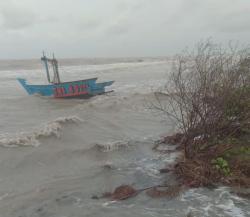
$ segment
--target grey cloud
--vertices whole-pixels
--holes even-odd
[[[106,34],[110,36],[120,36],[125,34],[129,32],[133,28],[133,24],[129,18],[130,16],[126,13],[121,15],[119,16],[121,17],[117,17],[117,20],[110,23],[107,23],[104,27]]]
[[[84,28],[84,30],[89,30],[96,29],[101,26],[102,22],[100,20],[90,19],[82,19],[84,20],[80,21],[78,27],[80,28]]]
[[[1,11],[2,19],[2,26],[4,29],[13,30],[17,30],[33,26],[38,20],[36,15],[30,11],[23,9],[11,7],[7,8],[6,6],[4,9],[3,7]]]
[[[129,12],[131,12],[135,11],[134,12],[139,10],[145,7],[150,1],[151,0],[140,0],[134,1],[132,0],[128,1],[130,0],[125,1],[124,0],[120,1],[117,1],[116,3],[115,10],[119,11],[121,13],[126,12],[124,13]],[[161,0],[157,0],[159,1]]]
[[[165,19],[167,19],[162,23],[173,31],[193,31],[194,34],[201,31],[208,34],[232,33],[245,32],[250,32],[250,22],[249,24],[250,16],[250,8],[248,4],[246,7],[242,7],[242,2],[234,6],[231,4],[234,2],[230,2],[231,6],[229,7],[225,7],[223,6],[229,3],[223,0],[219,1],[212,0],[204,2],[204,1],[191,0],[187,1],[181,1],[182,3],[176,10],[175,12],[168,17],[166,15]]]
[[[105,27],[104,28],[107,35],[112,36],[121,36],[126,34],[134,30],[134,26],[138,25],[138,28],[140,28],[139,23],[141,19],[142,16],[143,18],[143,10],[150,6],[150,4],[151,0],[139,0],[135,1],[133,0],[129,0],[123,1],[125,0],[120,0],[116,2],[115,11],[116,9],[115,13],[117,14],[116,19],[115,21],[111,21],[111,23],[107,23]],[[165,0],[158,0],[157,4],[161,4],[160,3]]]
[[[235,33],[246,32],[250,32],[250,26],[248,22],[248,26],[241,25],[237,25],[232,27],[233,26],[224,26],[220,28],[221,32],[228,33]]]
[[[128,33],[129,29],[129,26],[126,25],[116,24],[114,25],[113,25],[107,28],[107,34],[114,35],[123,35],[127,33]]]
[[[48,47],[54,50],[60,50],[60,52],[69,56],[108,55],[120,56],[125,55],[162,55],[170,53],[174,53],[186,46],[190,46],[201,39],[212,36],[216,40],[222,41],[237,40],[243,43],[249,42],[250,34],[250,7],[249,0],[209,0],[205,1],[197,0],[110,0],[103,1],[99,0],[74,0],[73,3],[68,0],[0,0],[0,44],[3,49],[2,56],[6,55],[14,43],[16,47],[21,47],[20,51],[13,50],[12,57],[22,57],[24,53],[31,57],[38,54],[36,50],[40,50]]]
[[[49,17],[44,17],[39,19],[41,22],[51,24],[58,23],[60,21],[57,17],[53,16],[47,16]]]
[[[219,13],[218,11],[215,15],[216,19],[211,16],[211,19],[205,19],[206,21],[206,25],[204,25],[202,29],[205,31],[207,30],[207,31],[211,30],[215,32],[230,33],[250,32],[250,22],[249,24],[250,16],[250,8],[244,8],[244,9],[236,11],[226,11]]]
[[[210,23],[210,29],[214,29],[216,31],[226,33],[235,33],[246,32],[250,32],[250,23],[248,21],[244,21],[240,23],[236,22],[230,22],[218,23],[214,23],[214,25],[211,25]]]
[[[250,16],[250,8],[245,8],[243,9],[235,12],[231,12],[225,15],[224,19],[222,19],[221,26],[217,25],[217,30],[222,32],[229,33],[248,32],[250,32],[250,22],[249,24]]]

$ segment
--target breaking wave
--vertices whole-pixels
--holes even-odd
[[[201,188],[197,189],[191,189],[185,192],[181,197],[181,202],[189,202],[190,206],[188,208],[188,213],[190,213],[194,216],[217,216],[240,217],[244,217],[249,216],[247,210],[244,210],[241,204],[245,204],[246,206],[249,204],[247,200],[241,198],[230,193],[230,188],[224,187],[220,187],[212,191],[208,191],[208,189]],[[193,204],[200,204],[198,207]],[[217,214],[220,213],[220,215]]]
[[[134,144],[130,141],[124,141],[120,140],[122,141],[116,141],[104,143],[103,144],[101,143],[96,143],[94,146],[94,148],[102,152],[111,152],[116,150],[125,149],[130,147]]]
[[[76,116],[71,116],[67,117],[60,117],[54,120],[43,125],[38,129],[30,133],[25,132],[21,132],[17,134],[7,134],[9,133],[4,134],[0,134],[0,146],[3,147],[14,147],[31,146],[36,147],[40,145],[39,139],[48,137],[53,136],[57,138],[61,137],[61,132],[63,125],[63,124],[70,123],[75,123],[82,122],[82,120]]]

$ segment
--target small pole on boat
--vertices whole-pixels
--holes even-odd
[[[45,53],[43,50],[43,57],[41,59],[44,63],[46,71],[48,82],[51,83],[51,81],[49,71],[47,59],[45,55]]]
[[[53,54],[53,60],[51,61],[52,63],[54,74],[54,83],[60,83],[60,78],[58,68],[58,62],[55,58],[54,53]]]

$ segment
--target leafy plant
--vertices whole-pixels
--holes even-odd
[[[231,170],[230,170],[228,162],[223,157],[219,157],[215,159],[213,159],[211,163],[215,166],[216,169],[221,171],[225,176],[227,176],[231,175]]]

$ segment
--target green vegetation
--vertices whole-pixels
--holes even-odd
[[[250,186],[250,48],[241,49],[231,46],[225,48],[208,40],[207,42],[198,44],[197,49],[191,52],[186,51],[182,54],[177,56],[166,86],[161,95],[155,95],[156,101],[154,108],[166,115],[175,123],[178,128],[180,133],[176,134],[176,139],[171,135],[171,141],[178,140],[178,144],[183,148],[183,159],[178,162],[176,166],[176,174],[183,178],[184,182],[194,186],[206,185],[216,182],[221,182],[231,185],[237,185]],[[167,138],[164,140],[169,143],[170,139]],[[194,169],[197,173],[192,173]],[[163,99],[163,95],[167,97]]]
[[[227,176],[231,175],[231,173],[228,162],[224,158],[220,157],[217,158],[212,160],[211,162],[215,167],[216,169],[221,171],[223,174],[223,175]]]

